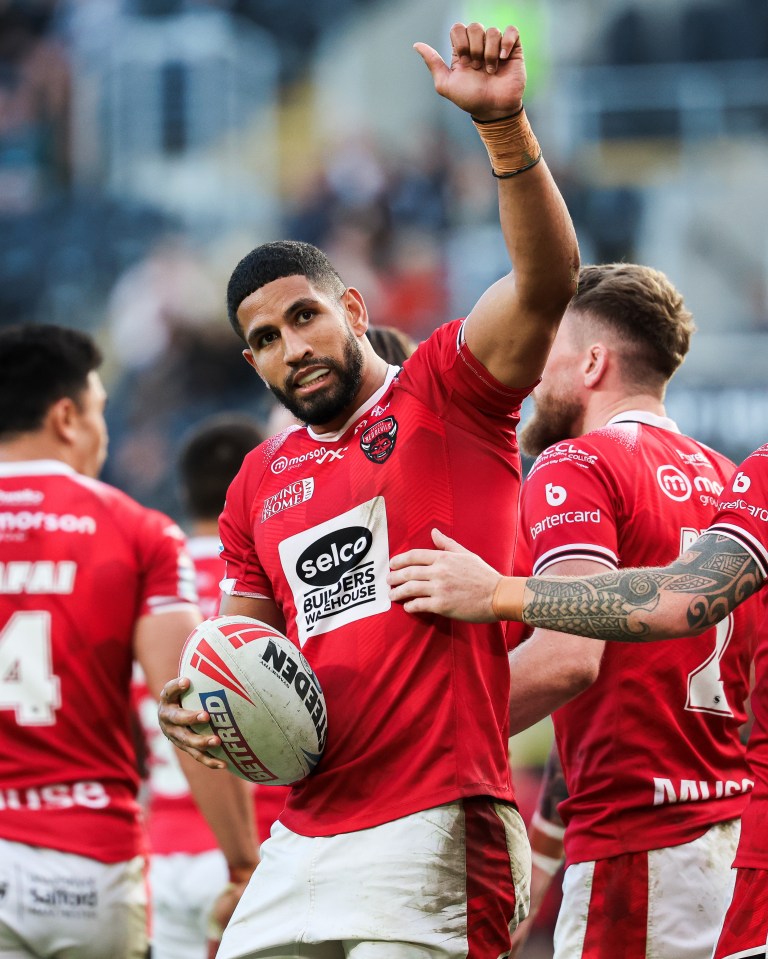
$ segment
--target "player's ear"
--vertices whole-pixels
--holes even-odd
[[[357,335],[362,336],[368,328],[369,322],[367,310],[364,300],[360,292],[355,288],[349,286],[342,296],[341,301],[345,308],[348,321],[351,328]]]
[[[589,347],[585,357],[583,372],[585,386],[590,389],[594,389],[601,382],[607,371],[608,367],[608,351],[602,343],[594,343]]]
[[[70,397],[65,396],[56,401],[49,409],[45,418],[45,428],[51,431],[58,441],[71,445],[77,440],[77,427],[80,410],[74,400]]]
[[[254,370],[263,382],[266,384],[266,380],[260,371],[250,348],[247,348],[242,351],[242,355],[246,361]]]

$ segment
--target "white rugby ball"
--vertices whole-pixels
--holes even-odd
[[[203,621],[189,636],[182,651],[179,675],[190,679],[191,685],[182,698],[183,708],[208,711],[210,718],[210,729],[221,738],[221,746],[208,749],[210,753],[225,761],[230,770],[242,778],[261,785],[289,785],[310,774],[320,760],[326,740],[327,723],[324,697],[317,679],[298,647],[271,626],[245,616],[220,616]]]

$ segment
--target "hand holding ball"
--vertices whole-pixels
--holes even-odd
[[[298,647],[272,627],[252,618],[240,616],[221,616],[203,621],[188,638],[182,652],[179,675],[190,679],[191,685],[182,698],[183,708],[209,712],[211,729],[221,740],[221,746],[210,749],[211,754],[224,761],[232,772],[249,781],[265,785],[286,785],[294,783],[308,775],[319,762],[325,744],[327,724],[324,698],[316,677]]]

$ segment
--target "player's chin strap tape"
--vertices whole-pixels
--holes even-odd
[[[522,612],[524,591],[526,582],[526,577],[500,577],[495,589],[492,600],[492,612],[498,620],[505,620],[523,622]]]
[[[472,117],[473,122],[488,152],[493,174],[496,178],[504,179],[513,177],[530,169],[541,160],[542,152],[522,106],[516,113],[493,120],[480,120]]]

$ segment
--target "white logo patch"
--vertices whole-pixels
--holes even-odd
[[[548,482],[545,487],[545,492],[546,500],[548,504],[555,507],[561,505],[567,497],[567,491],[562,487]]]
[[[389,565],[388,529],[384,497],[379,496],[311,529],[303,531],[281,542],[279,548],[281,563],[292,592],[297,612],[298,635],[301,646],[309,638],[388,610],[391,606],[386,581]]]
[[[733,481],[732,486],[733,491],[739,493],[744,493],[751,487],[751,480],[747,475],[740,471],[737,474]]]
[[[692,485],[688,477],[679,469],[672,465],[662,465],[657,470],[657,480],[661,489],[670,499],[681,502],[689,499],[692,493]]]

